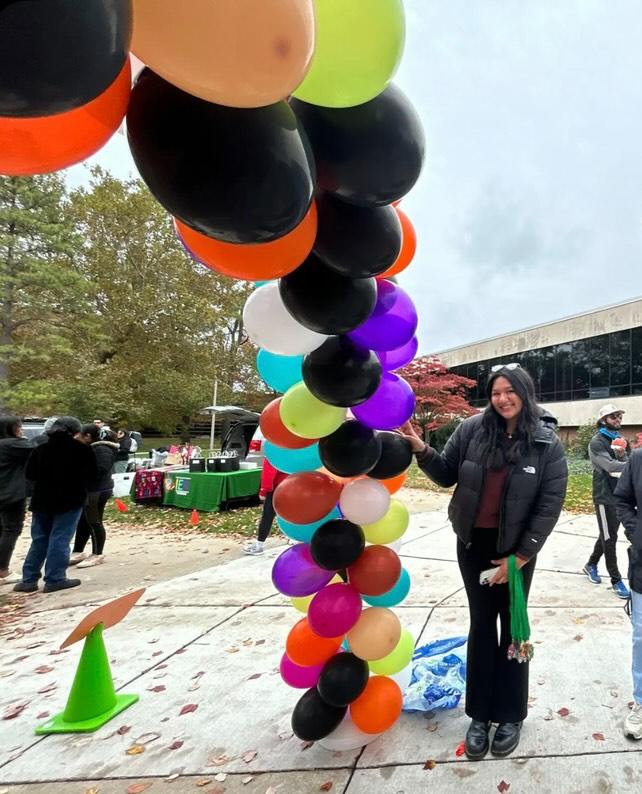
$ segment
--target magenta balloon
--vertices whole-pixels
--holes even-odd
[[[360,594],[351,584],[335,583],[325,587],[315,595],[309,605],[307,615],[309,624],[313,632],[322,637],[336,637],[346,633],[355,625],[361,613],[362,607],[362,602]]]
[[[284,682],[290,686],[295,688],[308,689],[316,686],[321,672],[326,662],[311,667],[297,665],[284,653],[280,663],[280,673]]]
[[[375,308],[369,319],[348,334],[349,338],[358,343],[377,351],[389,351],[394,350],[407,344],[415,333],[418,321],[417,312],[413,302],[406,292],[395,284],[385,279],[377,282],[378,297]]]
[[[418,339],[414,335],[407,344],[393,350],[387,351],[374,351],[381,363],[384,371],[392,371],[402,368],[414,360],[418,350]]]
[[[315,593],[327,584],[335,576],[335,571],[328,571],[317,566],[311,556],[309,545],[304,543],[300,543],[287,549],[276,559],[272,571],[272,581],[277,590],[288,597],[301,597]]]
[[[415,406],[415,396],[409,384],[402,378],[394,374],[386,372],[383,376],[377,391],[365,402],[351,409],[355,418],[368,427],[381,430],[392,430],[402,425],[412,417]]]

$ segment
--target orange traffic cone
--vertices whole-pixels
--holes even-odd
[[[121,499],[117,498],[115,500],[115,504],[119,512],[124,513],[128,511],[128,507]]]
[[[190,522],[192,526],[198,526],[200,521],[200,517],[198,511],[195,509],[193,509],[191,516]]]

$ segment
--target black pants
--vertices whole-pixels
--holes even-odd
[[[263,509],[259,523],[258,530],[258,541],[263,542],[266,540],[271,530],[275,515],[273,504],[273,492],[271,492],[266,495],[263,505]]]
[[[615,507],[611,505],[595,504],[595,508],[599,531],[599,536],[588,562],[589,565],[597,565],[603,553],[606,565],[612,584],[616,584],[622,579],[617,562],[616,546],[619,524]]]
[[[511,641],[509,599],[508,585],[480,585],[479,578],[482,571],[495,567],[490,561],[500,557],[496,549],[498,529],[473,529],[472,545],[467,549],[460,540],[457,547],[458,559],[469,603],[470,623],[467,654],[466,713],[472,719],[499,723],[523,721],[527,714],[529,664],[507,659],[507,651]],[[523,569],[525,595],[528,595],[535,567],[535,557]],[[498,639],[498,617],[500,621],[500,634]]]
[[[25,499],[14,502],[0,505],[0,569],[6,570],[9,568],[13,552],[19,536],[22,531],[25,517],[26,505]]]
[[[87,542],[91,537],[92,549],[92,554],[99,555],[103,553],[106,539],[106,533],[103,521],[105,507],[113,492],[109,491],[89,492],[86,504],[77,526],[73,550],[74,553],[79,553],[84,551]]]

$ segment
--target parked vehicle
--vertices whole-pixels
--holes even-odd
[[[222,440],[221,447],[222,453],[234,453],[243,461],[262,463],[263,458],[262,447],[263,436],[258,425],[258,419],[245,419],[232,425]]]

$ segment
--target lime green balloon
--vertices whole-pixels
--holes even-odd
[[[346,409],[328,405],[312,395],[302,381],[289,389],[281,399],[280,410],[280,416],[285,427],[293,433],[303,438],[314,439],[325,437],[338,429],[345,419]]]
[[[315,52],[307,75],[294,93],[296,97],[311,104],[336,108],[350,107],[364,103],[379,95],[386,87],[396,71],[403,52],[405,37],[405,18],[402,0],[315,0],[316,32]]]
[[[366,541],[370,543],[383,545],[392,543],[398,539],[404,534],[408,527],[410,518],[408,509],[398,500],[392,498],[388,511],[383,518],[372,524],[363,526]]]
[[[316,593],[306,596],[289,598],[293,607],[303,614],[307,614],[310,603],[316,594]],[[339,575],[335,575],[329,584],[339,583],[344,582]]]
[[[392,652],[380,660],[369,662],[369,666],[370,672],[379,675],[393,675],[401,671],[411,662],[414,651],[414,638],[407,629],[403,629],[398,644]]]

